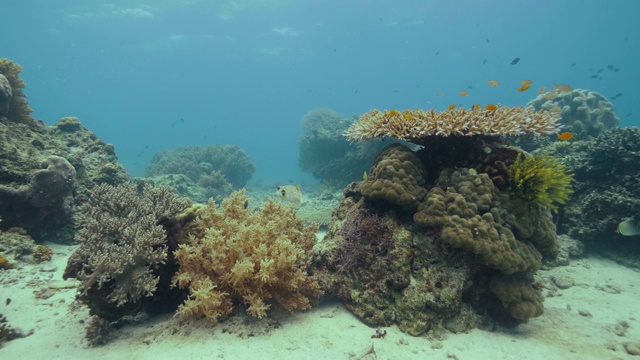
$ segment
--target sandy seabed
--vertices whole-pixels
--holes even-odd
[[[291,315],[274,313],[269,320],[251,321],[244,317],[236,316],[215,325],[198,322],[187,322],[170,315],[145,319],[120,328],[112,341],[101,347],[89,347],[84,337],[86,327],[90,319],[88,308],[74,303],[76,282],[61,279],[67,259],[76,247],[50,244],[54,251],[53,260],[39,264],[16,263],[16,269],[0,271],[0,314],[4,314],[12,327],[33,333],[29,336],[7,342],[0,350],[0,359],[315,359],[634,359],[640,358],[631,354],[640,347],[640,272],[603,258],[589,257],[572,261],[570,265],[539,271],[537,277],[545,286],[545,311],[543,315],[513,329],[499,328],[493,332],[477,330],[462,334],[448,334],[441,340],[405,335],[395,327],[386,327],[387,335],[381,339],[371,339],[376,330],[357,320],[338,300],[326,299],[308,311]],[[12,300],[5,305],[6,297]]]

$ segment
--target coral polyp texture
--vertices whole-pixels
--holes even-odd
[[[316,241],[314,226],[304,226],[302,220],[296,218],[294,207],[285,206],[272,199],[256,212],[248,207],[248,198],[242,190],[234,193],[218,206],[212,201],[205,207],[194,208],[197,218],[190,226],[189,236],[174,254],[180,267],[173,279],[174,286],[189,289],[189,298],[178,308],[178,314],[195,319],[203,318],[214,321],[232,312],[234,308],[246,308],[247,313],[258,318],[266,316],[269,309],[274,306],[290,311],[309,308],[322,292],[315,278],[309,275],[308,268],[311,258],[311,250]]]
[[[540,95],[528,103],[526,107],[539,111],[559,109],[560,118],[558,122],[562,126],[562,130],[571,132],[578,138],[586,136],[597,136],[604,131],[618,126],[619,120],[615,114],[613,104],[600,93],[583,89],[575,89],[571,91],[560,93],[557,97],[550,98],[545,94]]]
[[[420,139],[432,136],[471,136],[475,135],[498,136],[532,134],[546,135],[557,133],[560,126],[556,123],[560,117],[558,112],[554,109],[542,111],[535,111],[531,108],[513,107],[504,106],[492,111],[479,108],[468,109],[460,108],[438,112],[432,109],[427,111],[419,109],[398,111],[394,110],[383,111],[374,109],[361,116],[358,121],[351,125],[344,135],[351,141],[359,141],[385,137],[391,137],[415,142]]]

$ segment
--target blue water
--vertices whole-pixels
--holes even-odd
[[[432,1],[237,0],[233,1],[119,0],[107,3],[98,1],[0,0],[0,57],[7,57],[24,66],[22,76],[28,84],[25,92],[37,118],[51,125],[64,116],[76,116],[99,137],[115,145],[119,159],[133,176],[141,176],[152,153],[180,146],[226,144],[240,145],[249,153],[258,169],[253,179],[276,181],[309,178],[297,168],[299,123],[303,115],[317,107],[329,107],[345,115],[360,114],[372,108],[443,108],[452,103],[465,106],[499,102],[504,105],[525,105],[542,85],[551,90],[554,83],[601,92],[608,97],[622,93],[613,103],[623,126],[640,125],[640,96],[634,86],[640,83],[640,28],[637,24],[640,1],[541,0],[535,1],[490,0]],[[523,78],[535,81],[531,89],[521,93],[516,91]],[[485,82],[490,79],[500,80],[501,86],[493,89]],[[470,91],[466,98],[456,94],[461,90]],[[516,65],[510,64],[515,57],[521,58]],[[616,73],[608,65],[621,69]]]

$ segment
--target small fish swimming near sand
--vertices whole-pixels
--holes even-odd
[[[281,200],[291,203],[295,208],[299,208],[302,204],[302,195],[301,190],[299,185],[293,186],[295,185],[283,185],[277,187],[276,193]]]

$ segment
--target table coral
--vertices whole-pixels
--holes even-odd
[[[264,317],[269,309],[274,305],[289,311],[308,308],[321,293],[317,280],[306,272],[311,258],[311,249],[316,241],[314,226],[305,227],[302,221],[296,218],[294,209],[289,206],[284,206],[271,199],[261,209],[254,211],[247,207],[248,198],[243,190],[234,193],[218,207],[211,201],[206,208],[200,208],[189,237],[174,254],[180,267],[173,280],[174,286],[189,289],[190,296],[179,309],[178,314],[193,318],[204,318],[214,321],[231,312],[236,306],[245,307],[250,315],[260,318]]]

